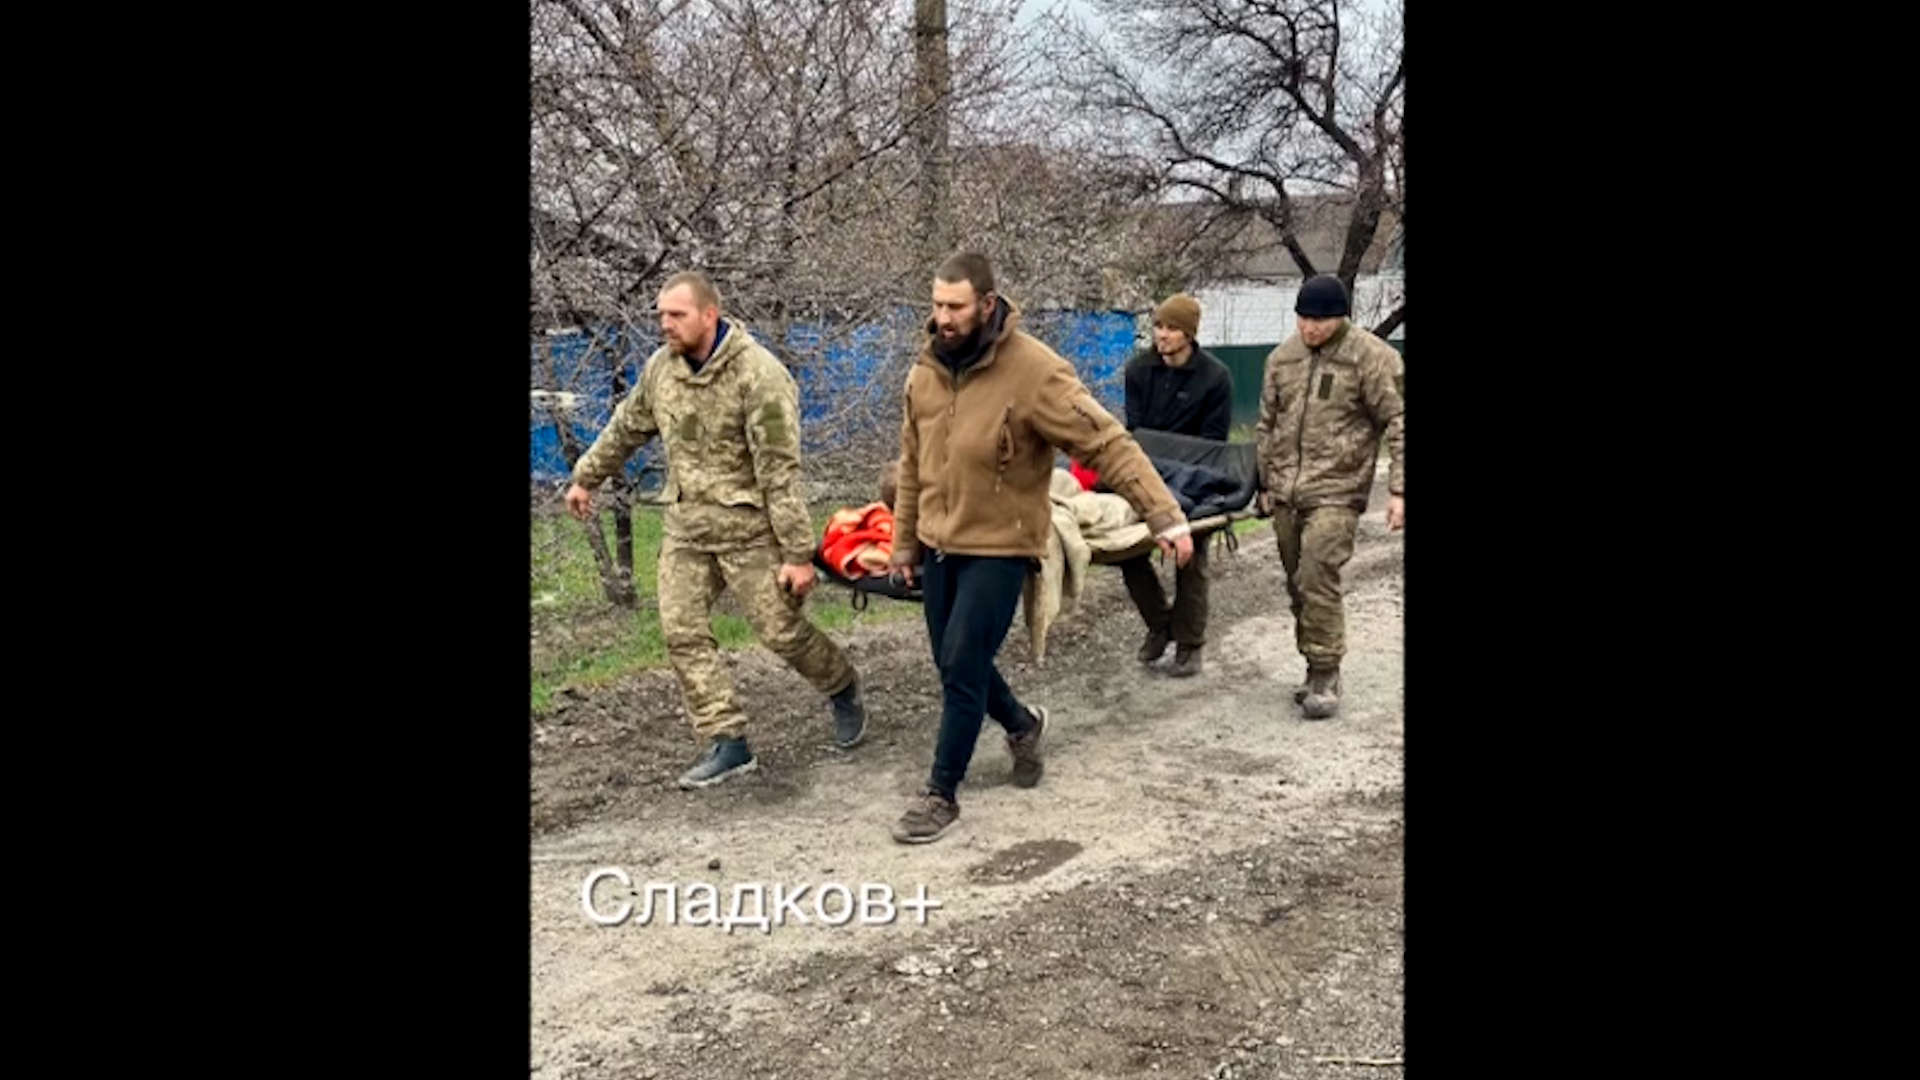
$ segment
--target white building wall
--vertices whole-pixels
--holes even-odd
[[[1202,308],[1200,339],[1204,344],[1221,346],[1277,344],[1292,336],[1295,329],[1294,303],[1303,280],[1298,277],[1267,282],[1233,282],[1197,289],[1194,293]],[[1390,271],[1360,277],[1356,283],[1353,312],[1356,324],[1369,327],[1387,316],[1405,297],[1405,283],[1403,271]],[[1405,340],[1405,323],[1389,335],[1394,339]]]

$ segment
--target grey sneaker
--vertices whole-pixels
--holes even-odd
[[[1033,726],[1019,736],[1006,736],[1006,742],[1013,761],[1011,781],[1016,787],[1029,788],[1036,786],[1044,771],[1041,746],[1048,718],[1048,711],[1043,707],[1027,707],[1034,720]]]
[[[923,791],[893,827],[892,836],[898,842],[912,844],[929,843],[939,838],[957,819],[960,812],[957,803],[940,795],[929,788]]]
[[[721,738],[714,741],[706,754],[678,779],[679,788],[690,790],[707,787],[755,770],[757,762],[743,738]]]
[[[860,693],[858,678],[830,699],[833,712],[835,745],[842,750],[851,749],[864,740],[867,714]]]

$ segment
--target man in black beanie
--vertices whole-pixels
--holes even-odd
[[[1389,453],[1387,524],[1393,531],[1404,527],[1404,407],[1397,379],[1398,353],[1379,337],[1350,323],[1347,291],[1337,276],[1319,275],[1304,283],[1296,302],[1297,334],[1267,356],[1256,436],[1266,505],[1272,514],[1296,627],[1296,644],[1307,664],[1307,679],[1293,696],[1308,719],[1327,719],[1337,711],[1345,643],[1341,571],[1352,555],[1358,518],[1367,508],[1382,434]]]

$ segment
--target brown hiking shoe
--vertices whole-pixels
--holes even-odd
[[[1304,714],[1307,719],[1317,720],[1331,718],[1337,712],[1340,689],[1340,673],[1338,667],[1309,669],[1308,681],[1301,698]]]
[[[898,842],[911,844],[928,843],[937,839],[957,820],[960,811],[957,804],[928,788],[918,796],[892,829],[892,836]]]
[[[1203,670],[1202,647],[1181,645],[1177,650],[1174,663],[1171,668],[1169,674],[1175,677],[1190,677],[1198,674]]]
[[[1030,788],[1038,783],[1044,770],[1040,749],[1048,714],[1044,707],[1028,707],[1035,723],[1028,731],[1018,736],[1007,736],[1007,745],[1013,760],[1011,782],[1017,787]]]

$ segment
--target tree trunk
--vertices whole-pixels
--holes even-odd
[[[633,593],[633,534],[631,512],[631,487],[624,476],[611,480],[608,485],[615,526],[615,539],[614,552],[617,573],[626,595],[631,597]]]
[[[1366,253],[1374,243],[1386,202],[1385,191],[1377,164],[1362,164],[1362,177],[1351,218],[1345,231],[1343,248],[1336,273],[1347,289],[1350,297],[1354,296],[1357,281]]]
[[[635,606],[633,536],[631,512],[632,486],[623,472],[610,480],[608,485],[615,525],[615,541],[614,552],[619,586],[617,603],[623,606]],[[623,399],[628,389],[624,377],[624,356],[614,352],[610,357],[613,399],[616,403]],[[615,341],[624,344],[626,335],[622,332],[615,335]]]
[[[618,570],[614,565],[601,529],[600,519],[597,514],[581,524],[600,570],[604,595],[609,602],[617,606],[630,608],[637,606],[637,598],[629,580],[623,582]]]
[[[919,166],[919,229],[929,280],[934,266],[947,253],[951,240],[948,227],[950,62],[946,0],[915,0],[915,101]]]
[[[637,597],[633,588],[630,571],[623,577],[608,548],[597,515],[581,524],[595,557],[606,599],[615,606],[632,607],[637,606]],[[553,410],[553,419],[569,468],[576,464],[583,449],[571,431],[571,424],[566,417]],[[629,552],[628,561],[630,566],[631,557]]]
[[[609,603],[624,607],[637,607],[637,597],[633,588],[630,572],[623,578],[607,547],[597,516],[581,524],[593,552],[602,582],[604,594]],[[564,460],[571,471],[584,450],[574,432],[570,419],[555,405],[549,405],[547,410],[554,427]],[[549,387],[557,389],[558,381],[550,353],[546,365]]]

